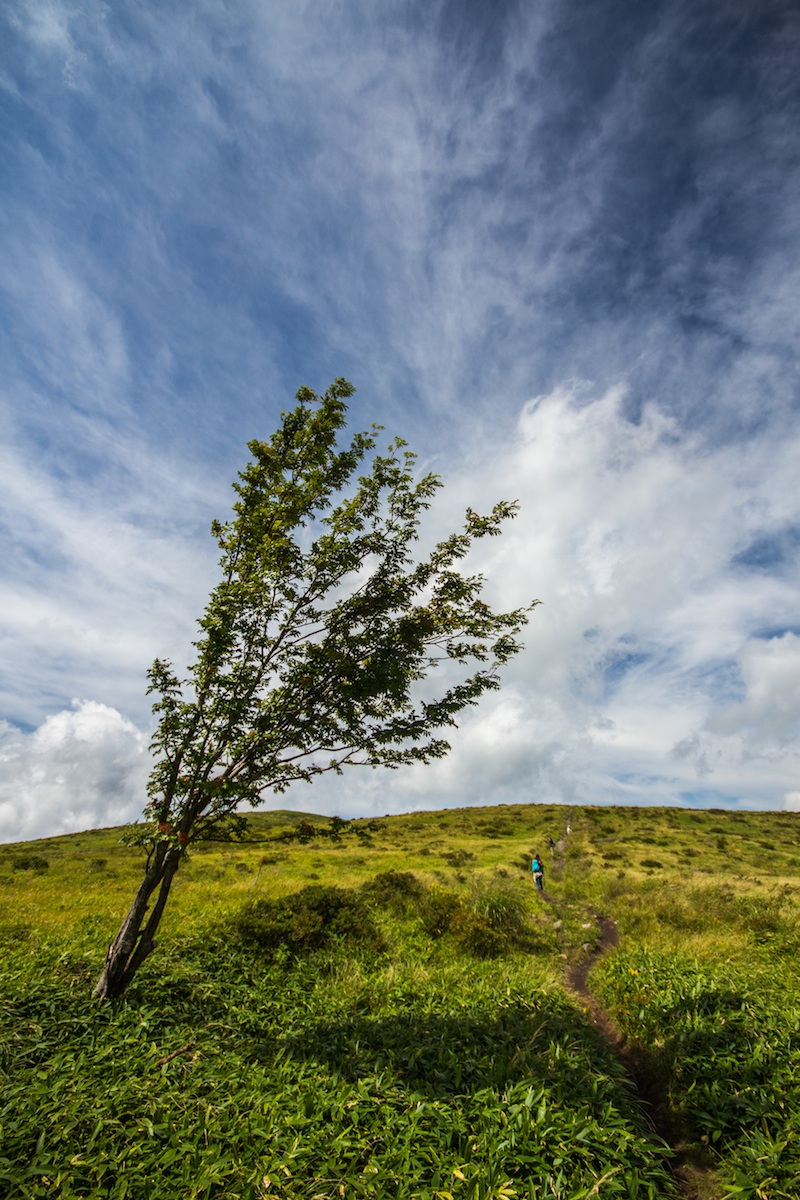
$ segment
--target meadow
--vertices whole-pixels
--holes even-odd
[[[313,834],[328,827],[327,819],[281,811],[253,815],[245,842],[200,844],[178,874],[157,948],[122,1000],[98,1009],[90,994],[106,950],[142,873],[141,853],[120,845],[120,829],[100,830],[0,848],[0,1072],[0,1194],[17,1197],[256,1198],[400,1197],[418,1200],[586,1200],[590,1198],[796,1200],[800,1193],[800,1005],[798,1001],[800,814],[526,805],[428,812],[350,823],[338,840]],[[567,968],[589,959],[589,985],[616,1028],[616,1051],[564,980]],[[595,961],[600,915],[614,919],[619,945]],[[528,870],[533,851],[545,852],[546,892],[538,896]]]

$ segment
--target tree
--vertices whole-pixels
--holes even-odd
[[[159,722],[151,747],[157,759],[149,779],[145,822],[136,827],[134,839],[148,851],[143,879],[109,951],[94,993],[101,1000],[120,996],[152,949],[175,874],[193,841],[232,834],[240,805],[258,806],[268,792],[283,792],[293,783],[356,764],[390,767],[442,757],[450,748],[442,733],[461,710],[498,685],[498,668],[521,648],[516,637],[527,619],[528,607],[497,614],[481,598],[484,577],[457,570],[475,540],[496,534],[517,505],[499,502],[487,517],[468,509],[464,529],[449,536],[417,563],[411,556],[421,517],[441,483],[432,473],[415,480],[414,457],[399,438],[382,454],[375,452],[378,430],[356,434],[344,449],[338,446],[352,385],[338,378],[321,398],[304,387],[269,441],[250,441],[252,459],[233,486],[237,496],[231,520],[211,525],[220,549],[222,574],[200,621],[195,660],[182,682],[168,661],[156,660],[147,675]],[[444,677],[438,696],[426,697],[423,683],[438,669]],[[366,459],[367,473],[355,475]]]

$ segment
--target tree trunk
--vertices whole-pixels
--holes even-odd
[[[175,847],[161,842],[155,852],[155,860],[146,870],[144,878],[114,940],[108,950],[104,967],[93,992],[99,1003],[107,999],[114,999],[123,993],[146,957],[156,946],[155,937],[168,897],[172,882],[180,863],[180,851]],[[150,897],[157,888],[158,893],[155,904],[144,928],[142,926],[148,909]]]

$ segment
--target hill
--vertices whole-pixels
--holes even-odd
[[[89,1001],[92,981],[142,869],[141,854],[119,845],[120,830],[99,830],[0,847],[2,1066],[5,1075],[0,1172],[11,1196],[276,1196],[530,1197],[793,1196],[800,1194],[800,1156],[790,1135],[800,1121],[800,1075],[793,1046],[800,1028],[798,1005],[800,814],[526,805],[436,811],[352,822],[339,841],[313,835],[327,819],[288,811],[253,814],[244,842],[201,844],[178,874],[160,945],[123,1002],[98,1011]],[[565,985],[565,970],[583,962],[595,1010]],[[546,891],[537,896],[528,870],[534,850],[545,853]],[[603,927],[617,932],[617,948],[595,959]],[[617,1051],[592,1018],[603,1011]],[[305,821],[307,842],[291,840]]]

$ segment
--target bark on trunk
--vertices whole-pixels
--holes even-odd
[[[108,950],[104,967],[93,992],[99,1003],[122,995],[146,957],[156,947],[155,936],[167,901],[173,878],[180,864],[180,851],[173,846],[161,844],[156,851],[154,860],[147,870],[129,910]],[[159,893],[146,924],[142,927],[149,905],[149,900],[157,888]]]

